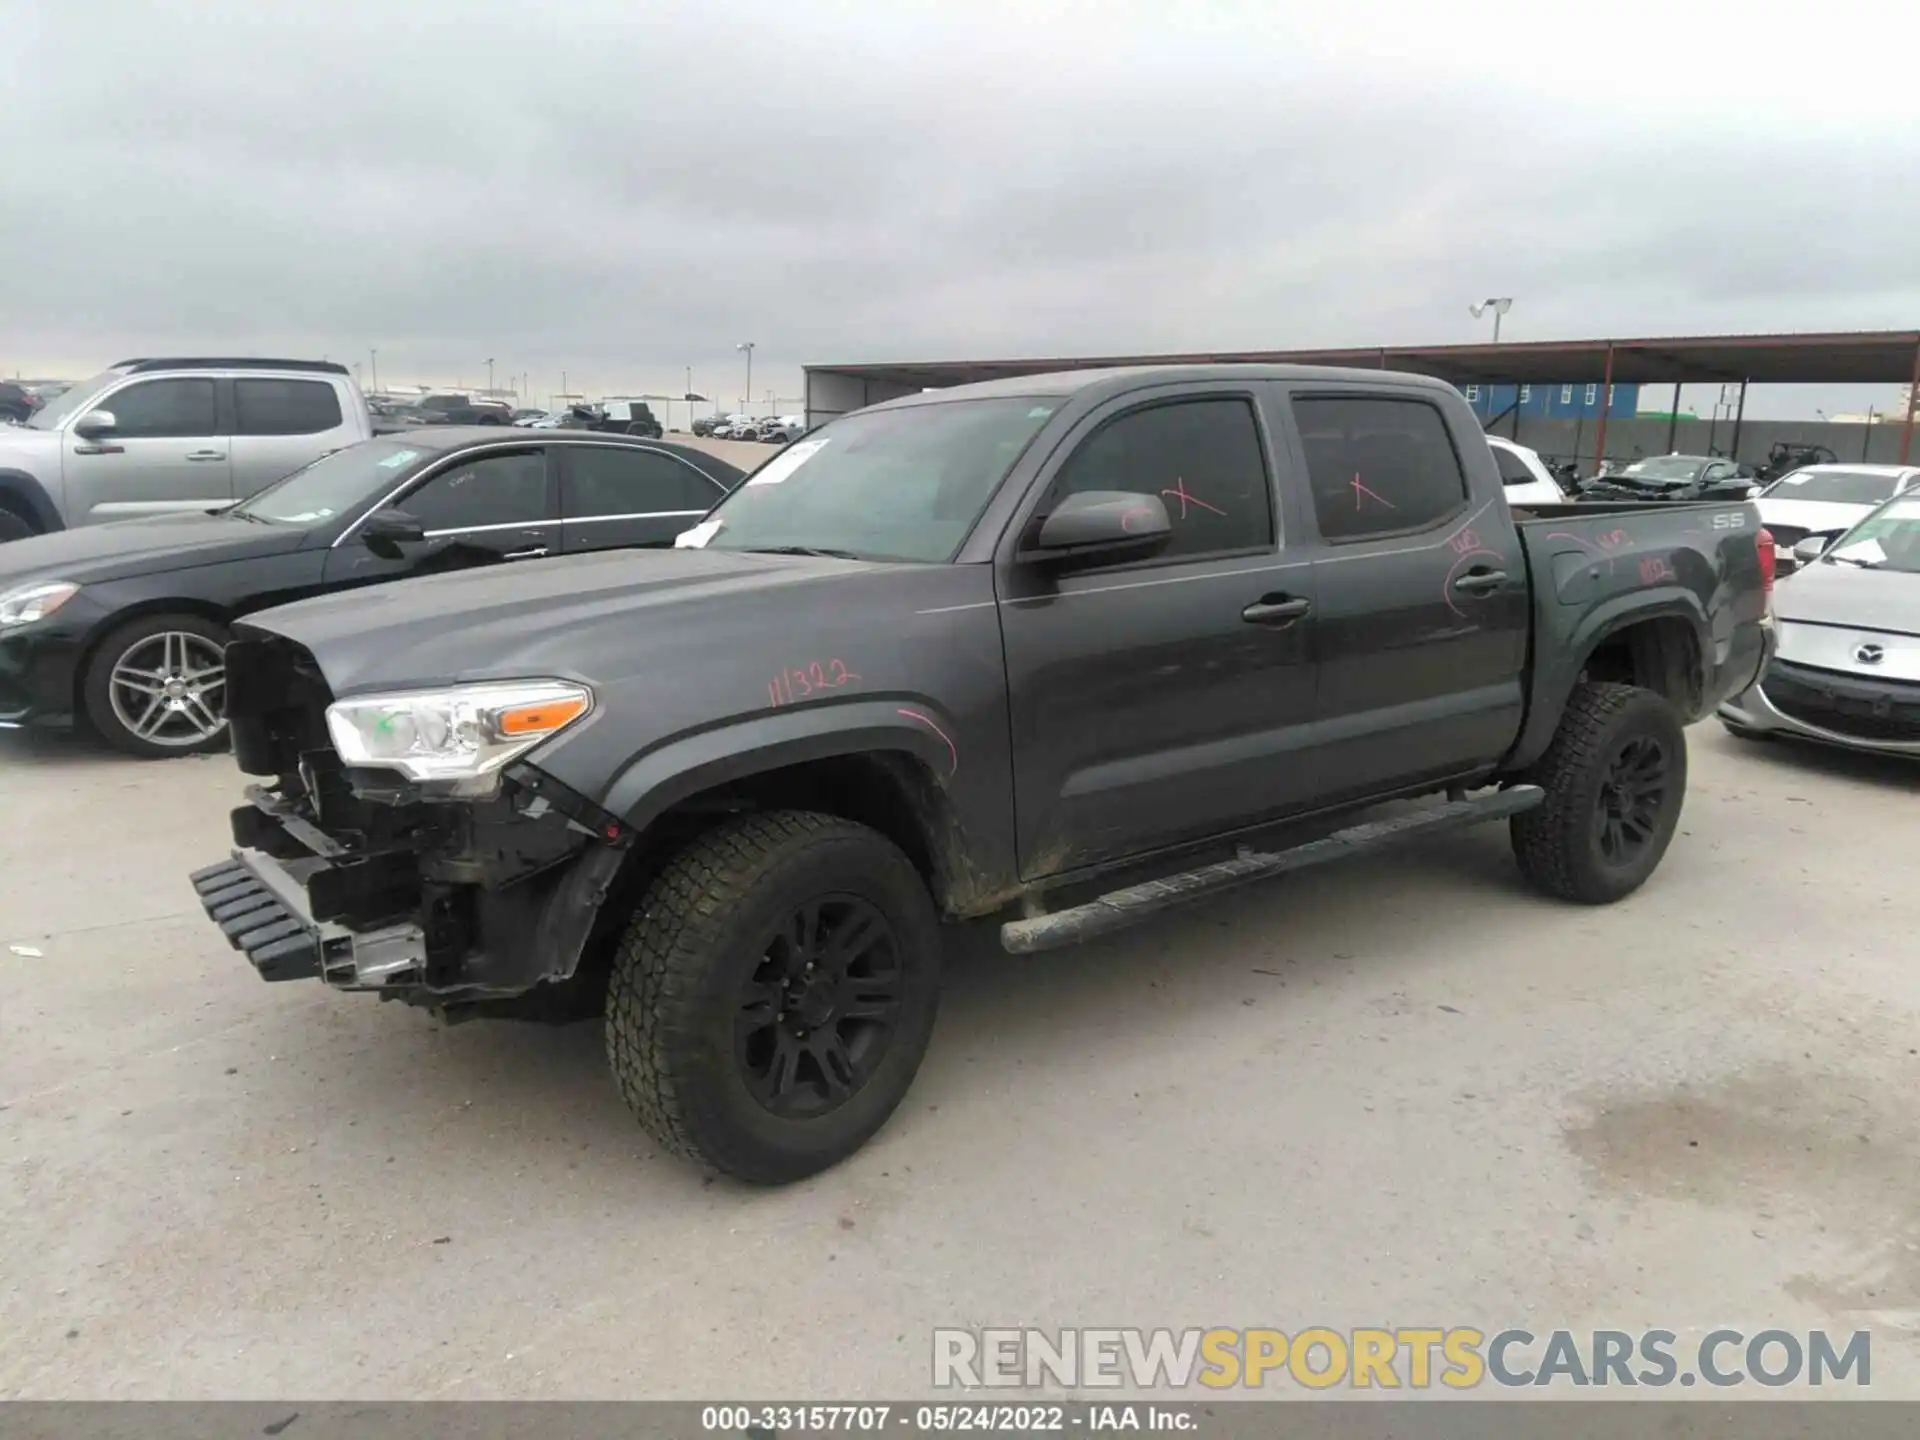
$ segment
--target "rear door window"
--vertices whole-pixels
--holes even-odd
[[[1306,455],[1315,515],[1322,536],[1333,542],[1424,529],[1463,509],[1468,493],[1465,475],[1439,408],[1425,401],[1384,396],[1298,396],[1291,403]]]
[[[671,456],[631,447],[573,445],[565,446],[564,515],[575,520],[682,513],[700,516],[721,499],[723,491],[688,465]]]
[[[284,436],[314,434],[337,428],[344,421],[334,386],[323,381],[289,379],[241,378],[234,381],[238,434],[250,436]]]

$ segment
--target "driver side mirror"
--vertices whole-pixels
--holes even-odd
[[[1044,519],[1031,543],[1019,558],[1030,562],[1057,565],[1145,558],[1162,550],[1172,538],[1172,523],[1159,496],[1117,491],[1090,491],[1070,494]]]
[[[100,409],[87,411],[74,425],[75,433],[84,438],[92,439],[113,433],[117,428],[117,419],[111,411]]]
[[[422,543],[427,538],[422,523],[410,514],[397,508],[386,508],[377,511],[364,522],[359,533],[360,539],[370,551],[384,559],[398,560],[403,558],[402,545],[409,543]]]
[[[1830,546],[1835,537],[1815,535],[1804,538],[1793,546],[1792,553],[1797,565],[1808,565],[1818,560]]]

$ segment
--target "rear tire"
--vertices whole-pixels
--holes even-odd
[[[224,626],[196,614],[145,615],[113,631],[98,647],[87,666],[83,684],[84,711],[96,731],[112,746],[138,758],[153,759],[205,753],[225,748],[230,741],[225,719],[224,665],[220,655],[230,637]]]
[[[1677,716],[1664,698],[1649,690],[1616,683],[1586,683],[1575,688],[1547,753],[1520,779],[1546,790],[1545,802],[1510,821],[1512,847],[1522,875],[1536,888],[1557,898],[1587,904],[1610,904],[1640,888],[1658,866],[1677,827],[1685,793],[1687,766],[1685,737]]]
[[[663,1147],[752,1184],[782,1184],[816,1174],[852,1154],[883,1126],[911,1086],[930,1037],[938,1006],[940,933],[933,905],[920,875],[896,846],[872,829],[829,815],[788,810],[733,819],[703,834],[673,858],[646,891],[614,958],[607,999],[606,1045],[616,1084],[641,1124]]]

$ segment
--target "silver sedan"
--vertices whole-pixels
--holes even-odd
[[[1730,732],[1741,737],[1790,736],[1848,748],[1920,757],[1920,493],[1887,500],[1830,545],[1815,537],[1796,547],[1802,569],[1777,583],[1773,593],[1779,647],[1758,683],[1720,708],[1719,717]]]

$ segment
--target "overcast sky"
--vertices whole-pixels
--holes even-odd
[[[1468,301],[1511,294],[1505,339],[1920,325],[1920,115],[1910,10],[1889,4],[1635,6],[1021,0],[673,4],[670,0],[325,0],[325,4],[0,0],[0,372],[79,374],[136,352],[261,352],[377,362],[382,382],[468,383],[530,371],[537,399],[561,386],[603,394],[695,388],[733,400],[745,382],[737,342],[755,341],[753,390],[793,397],[805,362],[1458,342],[1486,335]],[[1788,411],[1892,401],[1891,388],[1798,397]]]

